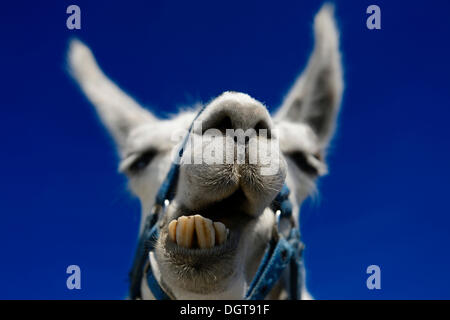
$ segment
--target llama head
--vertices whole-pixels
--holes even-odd
[[[295,83],[277,112],[272,117],[263,104],[243,93],[226,92],[211,101],[196,121],[201,127],[192,129],[191,136],[204,138],[198,143],[189,144],[180,161],[180,172],[174,197],[160,221],[160,235],[152,261],[152,265],[162,286],[176,298],[242,298],[246,288],[252,279],[271,235],[275,217],[270,205],[285,181],[290,189],[294,212],[298,212],[302,202],[314,189],[316,178],[326,172],[326,150],[333,133],[343,88],[340,56],[338,48],[338,35],[331,6],[323,6],[314,21],[315,47],[305,71]],[[196,112],[185,111],[170,119],[159,119],[125,93],[103,74],[89,49],[75,39],[70,46],[68,57],[71,74],[95,107],[102,121],[115,140],[120,158],[119,170],[128,176],[131,189],[141,200],[142,222],[152,209],[156,194],[174,160],[173,155],[194,119]],[[259,148],[254,162],[250,162],[252,146],[270,144],[269,152],[265,151],[269,166],[261,160]],[[281,293],[282,282],[272,293],[272,298]],[[143,280],[144,296],[152,297]],[[233,139],[229,139],[228,129],[235,129]],[[236,139],[238,131],[244,132],[243,139]],[[275,163],[274,170],[262,172]]]

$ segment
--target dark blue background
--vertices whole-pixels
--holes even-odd
[[[295,78],[304,67],[313,45],[311,23],[322,2],[278,1],[265,2],[217,1],[165,3],[161,1],[75,1],[2,2],[0,13],[1,162],[0,205],[0,298],[55,299],[122,299],[127,293],[127,277],[138,229],[139,202],[127,193],[125,179],[117,173],[117,159],[111,141],[97,119],[95,113],[65,72],[65,54],[70,37],[79,37],[91,47],[104,71],[128,92],[160,115],[176,111],[178,106],[208,100],[226,90],[244,91],[275,109]],[[330,175],[321,180],[319,198],[304,205],[302,230],[307,247],[308,287],[317,298],[397,299],[450,298],[449,216],[448,191],[450,154],[448,145],[450,52],[450,2],[443,1],[376,1],[382,12],[382,30],[371,31],[366,28],[366,9],[373,1],[336,1],[336,12],[341,32],[346,87],[338,131],[329,154]],[[78,3],[82,14],[82,31],[71,31],[66,28],[66,6]],[[82,289],[70,291],[66,288],[66,266],[78,264],[82,271]],[[366,267],[372,264],[381,266],[381,291],[371,291],[366,288]]]

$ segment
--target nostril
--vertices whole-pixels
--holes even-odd
[[[254,128],[258,136],[262,135],[266,135],[266,136],[269,140],[271,137],[271,131],[269,125],[263,119],[256,124]],[[264,131],[261,131],[262,130]]]
[[[220,132],[225,135],[227,134],[227,130],[234,130],[235,133],[241,130],[247,135],[270,139],[272,138],[271,125],[272,127],[270,116],[267,111],[262,105],[254,103],[253,102],[248,104],[230,99],[212,106],[199,120],[202,121],[202,134],[211,129]],[[246,139],[245,144],[249,143],[251,139]],[[244,139],[242,139],[240,143],[244,143]],[[235,142],[237,142],[235,137]]]
[[[220,131],[224,134],[226,134],[226,130],[229,129],[233,129],[233,125],[230,117],[226,115],[214,121],[209,125],[203,128],[203,133],[207,130],[212,128],[216,129]]]
[[[231,117],[226,116],[222,118],[223,119],[219,121],[216,127],[219,130],[225,134],[227,129],[232,129],[233,127],[232,122],[230,118]]]
[[[246,145],[249,143],[250,139],[251,138],[247,135],[245,135],[244,140]],[[238,139],[239,140],[237,135],[234,135],[233,139],[235,143],[238,143]]]

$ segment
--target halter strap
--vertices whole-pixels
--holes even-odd
[[[246,300],[261,300],[269,293],[284,271],[289,266],[290,273],[289,292],[289,299],[300,299],[301,287],[301,258],[303,247],[298,229],[293,222],[292,211],[292,205],[289,199],[289,189],[285,183],[271,206],[276,214],[276,226],[257,271],[245,296]],[[178,161],[174,161],[157,194],[152,212],[147,216],[144,227],[138,242],[132,269],[130,273],[130,299],[142,299],[141,282],[145,271],[146,265],[150,263],[148,254],[155,249],[154,245],[159,235],[159,228],[157,221],[164,212],[166,204],[173,199],[180,166]],[[147,270],[147,283],[154,297],[159,300],[169,300],[170,298],[160,285],[154,275],[150,264]],[[197,114],[190,127],[176,155],[181,159],[195,121],[206,108],[205,105]],[[282,220],[287,220],[291,225],[288,235],[284,236],[280,231],[280,225]]]

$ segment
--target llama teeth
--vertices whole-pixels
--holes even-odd
[[[219,222],[214,222],[213,225],[214,225],[215,233],[215,241],[217,245],[221,245],[222,244],[226,241],[227,237],[228,231],[223,223]]]
[[[194,231],[195,231],[198,248],[202,249],[211,248],[217,245],[221,245],[226,241],[228,234],[228,230],[224,224],[220,222],[213,222],[212,220],[205,218],[200,215],[193,216],[182,216],[171,221],[168,226],[168,235],[170,240],[176,243],[180,246],[190,249],[194,246]]]
[[[210,219],[204,218],[200,215],[196,215],[194,216],[195,222],[195,226],[198,244],[199,248],[210,248],[214,247],[215,243],[215,229],[214,229],[212,221]]]
[[[179,218],[178,219],[176,229],[176,241],[178,245],[186,248],[190,248],[192,247],[194,232],[195,227],[194,218],[193,216],[183,216]]]
[[[177,223],[177,219],[176,221],[175,219],[171,221],[168,226],[169,236],[170,239],[174,242],[176,242],[176,237]]]

